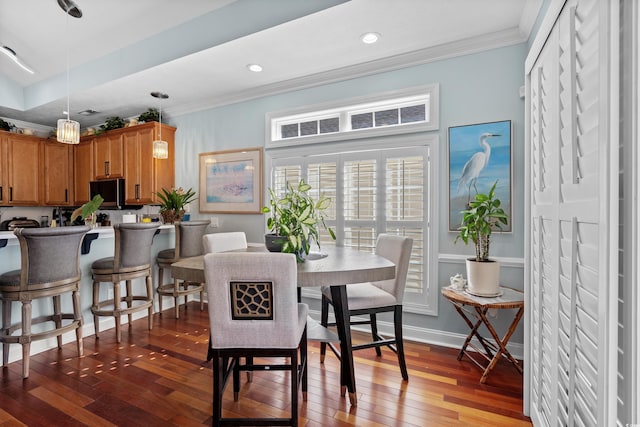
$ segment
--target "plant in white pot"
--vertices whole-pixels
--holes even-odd
[[[336,238],[333,230],[325,225],[325,210],[329,207],[331,199],[323,194],[315,201],[308,193],[312,187],[303,180],[295,186],[288,182],[285,193],[282,197],[278,198],[273,190],[269,187],[270,199],[269,206],[264,206],[261,212],[271,214],[266,223],[270,233],[265,236],[265,242],[269,250],[296,254],[298,262],[304,262],[304,256],[309,254],[312,240],[320,249],[319,232],[319,225],[327,230],[332,239]]]
[[[500,230],[503,224],[507,225],[508,217],[501,207],[501,200],[495,197],[496,181],[487,194],[477,193],[474,200],[470,202],[467,210],[462,211],[463,216],[461,225],[458,229],[459,233],[455,240],[456,243],[460,238],[467,245],[471,240],[475,245],[476,254],[474,258],[466,259],[467,281],[467,291],[478,296],[495,296],[499,294],[499,275],[500,269],[499,262],[489,259],[490,238],[493,231]]]

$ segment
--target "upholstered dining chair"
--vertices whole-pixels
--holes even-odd
[[[0,299],[2,303],[2,326],[0,341],[3,345],[3,366],[7,366],[9,355],[9,344],[18,343],[22,345],[23,378],[28,378],[30,365],[30,350],[31,342],[57,336],[58,349],[62,349],[62,334],[75,329],[78,355],[82,357],[83,351],[82,330],[83,322],[79,290],[81,278],[80,262],[80,249],[83,238],[90,229],[86,225],[60,228],[19,228],[14,231],[20,244],[21,256],[21,269],[8,272],[0,275]],[[53,302],[53,314],[32,319],[32,300],[50,297]],[[11,326],[12,302],[20,302],[22,306],[20,323]],[[73,313],[61,313],[61,295],[71,293]],[[32,325],[45,322],[54,322],[54,328],[32,332]],[[12,334],[19,329],[20,335]]]
[[[166,249],[159,252],[156,258],[158,269],[158,280],[157,293],[160,295],[158,301],[160,314],[162,314],[162,304],[163,296],[170,296],[174,298],[175,319],[179,318],[179,307],[178,298],[183,295],[186,308],[188,295],[200,293],[200,309],[204,310],[204,284],[192,282],[174,280],[172,283],[164,284],[164,270],[170,268],[172,263],[184,258],[194,257],[203,254],[203,238],[210,223],[208,220],[195,220],[175,223],[175,247],[170,249]]]
[[[374,348],[378,357],[382,356],[380,347],[386,346],[396,353],[402,376],[404,380],[408,380],[408,376],[404,354],[402,326],[402,304],[413,240],[409,238],[387,234],[380,234],[377,239],[375,253],[393,262],[396,266],[396,274],[394,279],[382,281],[347,285],[347,297],[349,312],[349,316],[357,316],[368,315],[370,319],[349,322],[353,325],[369,324],[371,329],[372,342],[352,346],[353,350],[368,348]],[[388,339],[378,334],[376,314],[391,311],[394,315],[394,338]],[[328,324],[328,308],[332,304],[330,288],[327,286],[322,288],[321,325],[326,326],[335,326],[335,323]],[[333,344],[322,342],[320,353],[321,362],[324,362],[327,344],[338,358],[340,357],[338,349]]]
[[[153,316],[153,289],[151,267],[151,246],[154,237],[159,228],[160,223],[123,223],[114,225],[115,243],[114,256],[96,260],[92,264],[93,288],[93,303],[91,308],[94,318],[95,336],[99,339],[99,316],[114,316],[116,332],[116,342],[121,342],[121,316],[127,314],[130,329],[131,327],[133,313],[148,309],[148,329],[152,330]],[[100,283],[112,283],[113,289],[113,299],[100,300]],[[146,291],[144,295],[133,295],[132,280],[137,278],[144,278]],[[124,279],[125,283],[125,295],[121,296],[121,283]]]
[[[300,384],[306,402],[307,382],[307,335],[306,330],[308,307],[297,302],[297,268],[295,255],[280,253],[257,253],[211,253],[204,256],[205,277],[209,298],[208,306],[211,332],[211,343],[213,358],[213,425],[298,425],[298,396]],[[233,390],[234,400],[238,400],[240,388],[239,374],[241,370],[254,371],[289,370],[291,398],[291,418],[223,418],[222,410],[224,390],[229,376],[233,373]],[[243,357],[268,359],[273,364],[256,364],[252,362],[240,362]]]
[[[203,242],[205,253],[223,252],[247,248],[248,244],[247,243],[246,234],[243,232],[223,232],[219,233],[214,233],[203,235]]]

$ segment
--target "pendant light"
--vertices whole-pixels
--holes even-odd
[[[162,139],[162,99],[168,99],[169,96],[167,94],[159,92],[152,92],[151,95],[156,98],[160,99],[159,114],[160,129],[159,132],[159,138],[160,139],[153,141],[153,158],[160,159],[168,159],[168,143]]]
[[[71,13],[72,9],[79,11],[79,10],[72,1],[64,2],[58,1],[59,5],[66,11],[66,28],[67,42],[66,59],[67,73],[66,77],[67,93],[67,100],[66,119],[59,119],[57,122],[57,141],[62,143],[71,144],[79,144],[80,138],[80,126],[79,122],[70,120],[70,104],[69,100],[70,96],[69,83],[69,41],[68,18],[70,15],[78,18],[82,16],[81,12],[75,15]]]

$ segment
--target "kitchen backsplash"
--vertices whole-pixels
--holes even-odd
[[[46,215],[49,225],[54,216],[54,210],[57,214],[57,207],[0,207],[0,221],[10,220],[10,219],[23,217],[41,222]],[[146,215],[159,213],[159,206],[144,205],[141,209],[130,210],[98,210],[98,213],[102,212],[107,214],[112,224],[121,223],[122,221],[122,215],[130,213]],[[69,208],[63,207],[63,211],[71,211],[75,208]]]

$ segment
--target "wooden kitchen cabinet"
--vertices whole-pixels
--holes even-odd
[[[74,186],[73,194],[74,204],[79,206],[89,201],[90,193],[89,182],[95,180],[94,159],[94,139],[85,140],[74,146],[73,165],[73,177]]]
[[[0,184],[0,203],[5,206],[40,206],[40,184],[43,173],[40,151],[41,138],[0,131]]]
[[[43,171],[42,180],[42,193],[40,197],[41,204],[48,206],[69,206],[73,204],[73,145],[56,142],[48,141],[40,144],[42,148],[42,167]]]
[[[174,185],[174,146],[175,128],[167,125],[162,125],[162,139],[168,143],[169,159],[153,159],[153,141],[160,138],[160,123],[153,122],[133,127],[123,134],[124,156],[125,169],[124,173],[125,181],[125,192],[126,198],[125,203],[129,205],[139,205],[160,203],[155,193],[164,187],[171,189]]]
[[[97,180],[115,178],[122,178],[124,174],[123,143],[123,130],[119,129],[96,137],[93,142],[94,146],[94,163],[95,177]]]

